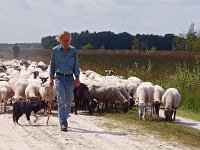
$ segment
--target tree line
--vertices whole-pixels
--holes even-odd
[[[116,34],[115,33],[110,31],[96,32],[91,33],[87,30],[80,33],[75,32],[71,33],[72,37],[72,39],[71,44],[77,48],[80,49],[90,50],[91,49],[100,49],[121,50],[181,50],[200,51],[200,34],[199,32],[195,30],[195,26],[194,23],[191,23],[186,34],[175,35],[173,34],[165,34],[164,36],[160,35],[146,34],[140,34],[132,35],[126,32],[124,32]],[[45,48],[50,49],[57,45],[58,43],[55,39],[56,35],[52,36],[48,36],[44,37],[41,39],[41,43],[44,49]]]

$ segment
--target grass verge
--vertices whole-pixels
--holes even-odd
[[[189,110],[179,109],[178,108],[177,115],[178,116],[185,117],[186,118],[195,120],[200,121],[200,115],[197,113],[195,113]]]

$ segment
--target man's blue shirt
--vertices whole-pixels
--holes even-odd
[[[61,45],[57,45],[59,46],[54,47],[51,54],[50,71],[50,76],[54,77],[54,74],[58,72],[58,73],[73,74],[76,76],[78,76],[80,75],[79,62],[78,64],[77,49],[70,45],[68,50],[65,52]]]

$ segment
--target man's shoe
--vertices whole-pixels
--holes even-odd
[[[67,132],[68,131],[66,126],[65,125],[61,125],[61,131]]]

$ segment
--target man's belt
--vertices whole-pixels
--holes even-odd
[[[56,75],[68,77],[73,76],[73,74],[69,74],[61,73],[57,72]]]

